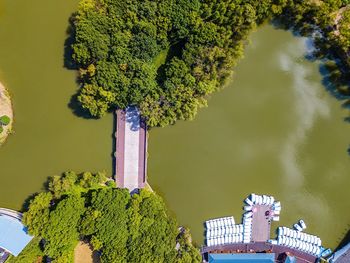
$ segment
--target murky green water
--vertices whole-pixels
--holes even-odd
[[[294,37],[288,32],[275,30],[270,26],[265,26],[253,35],[245,56],[237,68],[233,83],[229,83],[227,88],[210,99],[208,108],[201,110],[195,121],[178,123],[174,126],[151,131],[149,145],[149,176],[151,185],[163,195],[181,223],[191,228],[194,239],[200,242],[203,236],[202,222],[208,218],[231,215],[240,221],[242,201],[250,192],[271,194],[282,201],[281,221],[273,226],[281,224],[289,226],[302,217],[308,225],[308,230],[322,237],[325,244],[334,248],[349,228],[350,216],[349,188],[350,184],[350,159],[346,152],[350,138],[350,125],[342,120],[348,116],[348,112],[342,109],[339,102],[327,93],[321,83],[322,78],[317,64],[306,61],[303,57],[306,49],[305,41]]]
[[[281,223],[290,225],[300,218],[304,218],[311,232],[321,235],[327,245],[334,247],[349,228],[350,218],[350,205],[348,197],[350,162],[346,152],[350,137],[350,125],[341,120],[348,114],[335,99],[328,95],[322,86],[318,66],[303,59],[305,48],[302,40],[294,38],[290,33],[274,30],[268,25],[252,35],[252,44],[247,50],[246,57],[237,68],[234,83],[210,99],[209,108],[201,110],[195,121],[179,123],[172,127],[151,131],[149,146],[149,174],[151,186],[161,193],[182,224],[190,226],[195,240],[200,242],[202,238],[202,222],[208,218],[226,215],[234,215],[238,221],[241,214],[242,199],[251,192],[271,194],[282,201]],[[15,133],[0,150],[0,177],[1,181],[0,206],[19,208],[26,197],[40,189],[48,176],[67,170],[112,170],[112,115],[108,116],[99,121],[82,119],[75,116],[68,106],[71,95],[76,91],[75,72],[63,68],[63,47],[69,17],[76,7],[77,0],[0,0],[0,79],[9,89],[13,98],[16,122],[14,127]]]
[[[14,134],[10,136],[6,144],[0,148],[0,206],[4,207],[19,208],[29,195],[40,190],[47,177],[68,170],[106,170],[111,173],[112,167],[112,131],[113,119],[112,115],[98,121],[79,118],[74,115],[68,106],[71,97],[77,89],[75,82],[75,72],[63,68],[63,48],[69,16],[76,8],[78,0],[0,0],[0,79],[9,90],[13,98],[15,118]]]

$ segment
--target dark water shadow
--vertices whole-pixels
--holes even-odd
[[[72,13],[68,20],[68,26],[66,30],[67,37],[64,42],[63,66],[63,67],[69,70],[73,70],[77,71],[79,69],[79,65],[76,64],[72,57],[73,53],[72,45],[75,41],[76,31],[74,23],[76,13]],[[96,117],[92,116],[88,110],[82,108],[81,104],[78,100],[79,90],[71,96],[70,100],[67,105],[76,116],[81,118],[88,119],[99,119]],[[81,84],[81,80],[77,75],[75,81],[78,86],[82,85]]]
[[[336,251],[342,248],[350,242],[350,224],[348,224],[346,229],[348,230],[345,230],[344,235],[342,239],[340,239],[339,245],[335,248],[335,252]]]
[[[74,115],[77,115],[75,116],[85,119],[96,120],[100,119],[98,117],[92,116],[88,110],[83,108],[78,100],[78,95],[79,95],[78,91],[73,95],[72,95],[70,100],[68,104],[69,109],[70,108]]]
[[[76,32],[74,24],[74,18],[76,15],[76,13],[72,13],[68,20],[68,27],[66,31],[67,37],[64,43],[64,48],[63,63],[65,68],[72,70],[76,70],[78,69],[78,65],[76,64],[72,58],[73,53],[72,44],[74,43]]]
[[[112,170],[111,168],[112,173],[111,177],[114,178],[116,178],[116,143],[116,135],[117,129],[116,131],[117,125],[117,113],[113,114],[113,121],[112,136],[111,134],[112,140],[112,151],[111,155],[112,161]]]
[[[37,192],[35,193],[33,193],[28,196],[24,201],[20,209],[20,212],[24,212],[29,210],[29,206],[32,200],[34,200],[35,196],[39,193]]]

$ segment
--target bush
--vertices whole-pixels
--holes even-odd
[[[9,124],[11,120],[7,115],[4,115],[0,117],[0,124],[5,126]]]

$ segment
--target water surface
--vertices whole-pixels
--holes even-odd
[[[233,214],[238,221],[241,214],[242,199],[251,192],[271,194],[282,201],[281,223],[289,226],[301,217],[306,221],[309,230],[321,236],[327,245],[334,247],[348,230],[350,219],[348,195],[350,163],[346,151],[349,143],[350,125],[342,120],[349,114],[340,107],[340,103],[330,96],[323,87],[317,64],[305,61],[305,40],[294,38],[290,33],[267,26],[252,34],[252,41],[233,78],[222,92],[217,93],[209,100],[209,108],[202,109],[193,122],[180,122],[174,126],[151,130],[149,145],[149,175],[151,186],[161,193],[181,223],[190,227],[196,241],[201,243],[203,231],[202,224],[204,219]],[[40,190],[47,177],[68,170],[105,170],[111,175],[112,161],[112,131],[113,119],[111,115],[99,120],[87,120],[74,115],[68,105],[72,94],[76,93],[75,72],[63,68],[63,48],[69,16],[76,8],[78,0],[0,0],[0,79],[9,89],[13,98],[15,117],[14,133],[0,150],[1,183],[0,206],[18,209],[29,195]]]
[[[180,122],[171,127],[151,130],[149,144],[149,176],[151,185],[163,195],[181,223],[190,227],[195,240],[201,243],[203,236],[202,223],[205,219],[233,214],[238,221],[242,212],[242,201],[250,192],[270,194],[282,201],[281,221],[274,224],[274,228],[281,224],[290,226],[302,217],[307,224],[309,231],[321,236],[326,245],[334,248],[349,228],[350,218],[349,188],[350,182],[350,162],[346,151],[349,143],[350,125],[342,120],[348,116],[348,112],[342,109],[339,102],[328,94],[322,84],[322,77],[319,72],[319,66],[304,59],[307,46],[306,40],[293,37],[291,33],[274,29],[270,26],[266,26],[251,35],[251,45],[246,49],[245,57],[240,63],[233,78],[224,90],[212,96],[209,102],[209,107],[200,111],[196,119],[190,122]]]
[[[64,44],[69,17],[77,6],[78,0],[0,0],[0,78],[12,95],[15,116],[14,133],[0,149],[0,177],[1,181],[0,206],[18,209],[29,195],[40,190],[47,177],[67,170],[88,171],[105,170],[110,173],[112,168],[112,131],[113,119],[112,115],[106,117],[101,120],[85,120],[74,115],[68,105],[71,97],[78,88],[75,82],[76,72],[64,69]]]

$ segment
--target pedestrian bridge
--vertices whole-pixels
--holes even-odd
[[[147,129],[145,123],[143,122],[137,107],[132,106],[124,110],[116,110],[116,146],[115,159],[116,157],[115,168],[116,173],[115,178],[117,187],[129,189],[130,193],[145,187],[146,183],[147,157]]]

